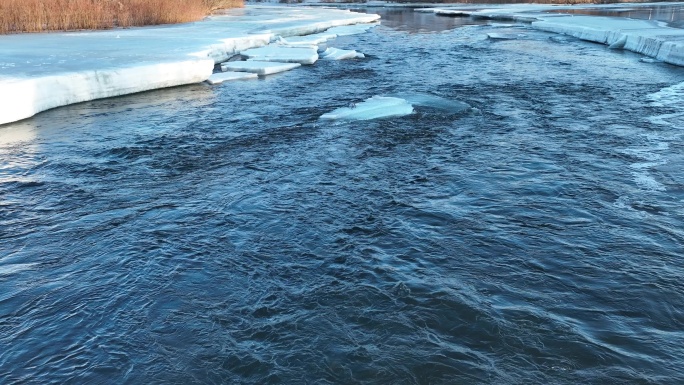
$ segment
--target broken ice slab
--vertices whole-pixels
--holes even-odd
[[[211,75],[206,81],[208,83],[213,85],[222,83],[226,81],[253,79],[258,77],[258,75],[254,73],[238,72],[223,72],[221,73],[216,73]]]
[[[246,61],[237,61],[222,63],[221,66],[222,70],[227,71],[249,72],[249,73],[261,75],[269,75],[290,70],[302,66],[298,63],[285,63],[251,60]]]
[[[261,61],[268,61],[307,64],[314,64],[318,59],[317,49],[312,47],[290,47],[275,45],[270,45],[263,47],[249,49],[241,52],[242,55],[250,59]]]
[[[392,97],[374,96],[365,101],[348,107],[339,108],[332,111],[321,116],[320,119],[333,120],[366,120],[382,118],[394,116],[403,116],[413,113],[413,107],[404,99]]]
[[[346,50],[329,47],[325,51],[320,54],[321,59],[328,60],[339,60],[357,58],[364,58],[365,55],[354,50]]]

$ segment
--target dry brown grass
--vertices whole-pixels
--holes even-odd
[[[243,6],[243,0],[0,0],[0,34],[27,32],[38,32],[60,30],[103,29],[118,27],[125,27],[189,22],[199,20],[213,11],[223,8],[233,8]]]

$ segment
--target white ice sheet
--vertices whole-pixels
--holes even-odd
[[[272,45],[241,51],[240,54],[250,59],[262,61],[271,61],[288,63],[311,64],[315,63],[318,59],[317,49],[312,47],[290,47],[273,44]]]

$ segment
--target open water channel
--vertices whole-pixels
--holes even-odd
[[[329,46],[363,51],[367,59],[320,63],[255,81],[181,87],[57,108],[21,122],[0,127],[0,383],[149,384],[684,384],[684,85],[684,68],[640,61],[639,55],[527,28],[402,11],[372,9],[383,15],[383,24],[366,34],[335,39]],[[334,124],[317,120],[324,113],[375,95],[424,94],[467,103],[474,109],[458,113],[418,106],[415,114],[404,117]],[[487,40],[490,32],[516,36],[513,40]]]

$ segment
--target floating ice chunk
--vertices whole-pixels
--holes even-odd
[[[207,83],[214,85],[214,84],[218,84],[222,83],[226,81],[243,80],[256,78],[259,76],[255,73],[237,72],[223,72],[221,73],[217,73],[213,74],[207,79]]]
[[[659,60],[647,57],[642,57],[644,58],[640,58],[640,61],[646,63],[660,63],[660,61]]]
[[[389,95],[391,96],[403,99],[407,101],[412,105],[437,109],[445,112],[454,114],[464,112],[472,107],[468,104],[460,101],[447,99],[433,95],[416,93],[412,93],[410,94],[399,94]]]
[[[302,66],[298,63],[284,63],[249,60],[247,61],[239,61],[229,62],[221,64],[222,70],[227,71],[247,72],[260,75],[268,75],[286,71]]]
[[[373,96],[365,101],[349,107],[339,108],[332,111],[321,116],[320,119],[337,120],[366,120],[382,118],[394,116],[403,116],[413,113],[413,107],[406,100],[399,98],[391,97]]]
[[[320,54],[321,59],[330,60],[338,60],[358,58],[365,58],[365,55],[354,50],[346,50],[329,47],[324,52]]]
[[[265,61],[269,61],[306,64],[314,64],[318,59],[317,49],[312,47],[291,47],[272,45],[263,47],[249,49],[241,52],[242,55],[254,60]]]
[[[334,27],[327,30],[328,33],[336,34],[338,36],[345,36],[364,33],[370,29],[376,26],[378,24],[356,24],[353,25]]]

